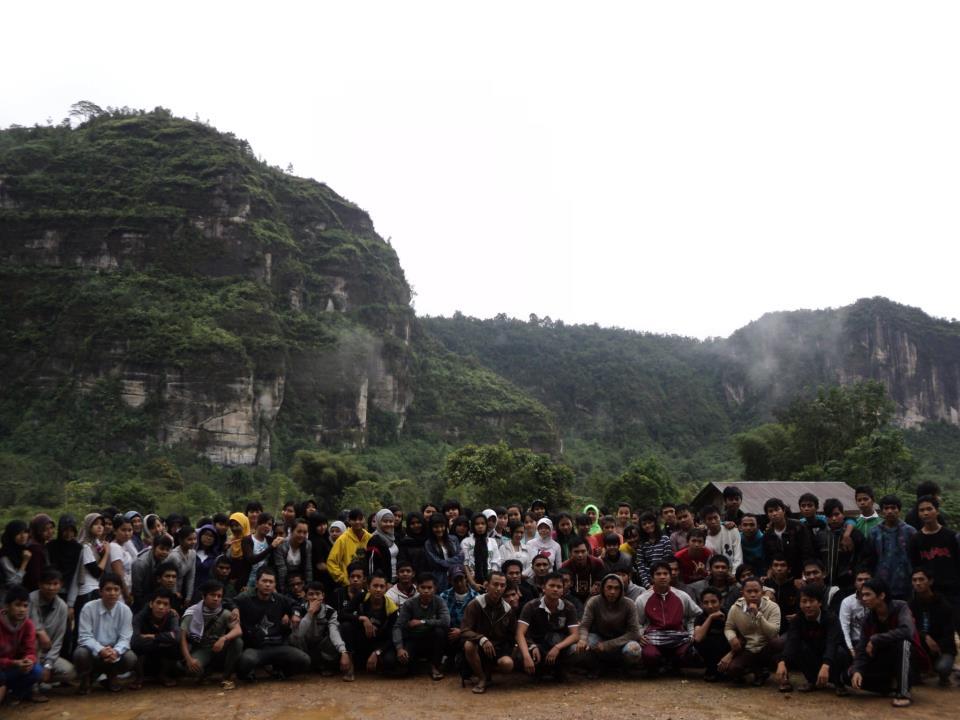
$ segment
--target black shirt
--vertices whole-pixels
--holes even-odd
[[[547,641],[548,635],[555,634],[568,635],[570,627],[576,627],[579,623],[575,607],[570,603],[560,599],[557,611],[550,613],[546,607],[545,600],[541,599],[532,600],[524,605],[519,616],[518,622],[528,625],[527,636],[528,642],[543,643]]]
[[[291,609],[290,600],[284,596],[274,593],[264,601],[255,593],[241,595],[236,598],[236,605],[239,611],[244,643],[244,647],[257,648],[267,645],[283,645],[291,631],[289,620]],[[285,615],[288,622],[282,622]]]

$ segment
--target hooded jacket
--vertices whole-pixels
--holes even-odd
[[[636,604],[624,597],[622,582],[618,575],[610,573],[601,579],[601,593],[590,597],[585,606],[579,629],[580,640],[586,640],[592,634],[600,636],[605,645],[619,648],[629,642],[638,640],[640,636],[640,627]],[[609,580],[615,580],[620,593],[614,602],[609,602],[603,594],[603,588]]]
[[[330,575],[337,584],[347,586],[349,582],[347,568],[353,561],[366,562],[366,548],[372,534],[364,529],[362,535],[358,538],[352,527],[338,537],[331,550],[327,560],[327,568]]]

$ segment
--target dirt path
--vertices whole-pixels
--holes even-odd
[[[458,680],[451,678],[435,683],[424,677],[383,680],[361,677],[351,685],[337,679],[314,677],[305,680],[265,681],[224,694],[214,685],[199,687],[186,682],[173,690],[150,686],[140,691],[109,694],[99,690],[84,698],[55,693],[47,705],[26,705],[0,711],[0,715],[30,720],[201,720],[210,717],[234,720],[284,718],[295,720],[362,720],[379,717],[395,720],[445,718],[523,718],[527,720],[654,718],[658,720],[807,720],[822,720],[831,715],[854,719],[905,717],[920,720],[942,720],[956,712],[957,690],[923,686],[914,691],[915,706],[901,711],[891,707],[888,699],[864,696],[839,699],[830,693],[780,695],[772,683],[762,689],[705,684],[699,678],[647,681],[638,679],[589,681],[573,677],[567,685],[535,684],[518,675],[505,679],[482,696],[461,688]]]

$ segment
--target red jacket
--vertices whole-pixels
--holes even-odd
[[[28,617],[18,626],[12,626],[5,610],[0,610],[0,668],[8,668],[13,662],[29,657],[35,664],[37,659],[36,640],[36,631],[33,623]]]

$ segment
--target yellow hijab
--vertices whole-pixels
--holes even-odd
[[[250,529],[249,520],[245,513],[235,512],[229,516],[229,521],[235,521],[241,526],[243,533],[242,537],[245,537],[250,534]],[[230,555],[235,558],[241,557],[243,553],[240,542],[234,542],[230,547]]]

